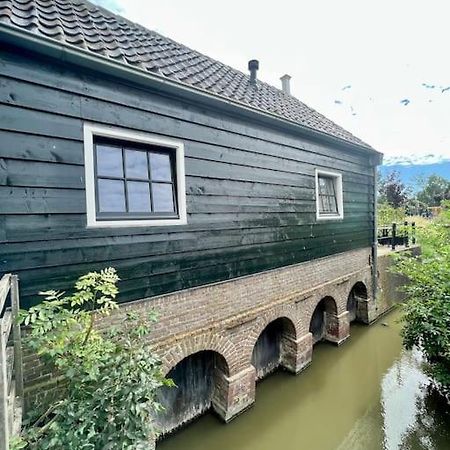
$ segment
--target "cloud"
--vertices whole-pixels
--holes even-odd
[[[260,61],[259,79],[280,87],[279,76],[287,72],[292,76],[291,85],[292,94],[387,155],[405,155],[429,153],[446,154],[450,152],[450,91],[449,87],[450,59],[441,57],[447,53],[449,0],[435,0],[432,8],[424,8],[421,2],[381,0],[377,2],[362,2],[358,0],[346,0],[342,2],[327,2],[327,14],[323,14],[323,2],[302,2],[287,0],[285,8],[258,8],[258,21],[249,23],[248,18],[255,15],[255,2],[228,0],[226,8],[222,8],[219,15],[207,0],[188,1],[184,0],[157,1],[131,0],[92,0],[97,3],[151,29],[245,72],[248,60],[256,58]],[[309,17],[299,28],[298,17]],[[403,21],[406,7],[408,11],[408,21]],[[399,36],[399,21],[402,21],[402,32]],[[379,32],[379,23],[383,23],[383,33]],[[230,34],[230,22],[234,30]]]
[[[421,154],[406,156],[385,156],[383,161],[383,165],[388,166],[399,165],[403,165],[407,166],[412,165],[427,165],[438,164],[446,162],[450,162],[450,152],[447,154],[435,153]]]
[[[121,1],[119,0],[91,0],[92,2],[93,3],[97,5],[105,8],[113,12],[118,13],[124,13],[124,8],[120,5]]]

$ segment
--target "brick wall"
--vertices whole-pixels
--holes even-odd
[[[278,318],[285,318],[289,323],[289,333],[282,339],[281,364],[289,371],[297,373],[304,369],[311,361],[313,340],[309,329],[312,315],[319,302],[327,296],[334,306],[325,313],[326,326],[325,339],[338,344],[343,343],[349,334],[349,315],[347,311],[347,299],[354,285],[361,281],[367,288],[367,299],[362,299],[358,309],[359,319],[368,323],[374,318],[375,308],[371,293],[371,248],[365,248],[240,278],[149,299],[144,299],[124,305],[110,317],[101,319],[100,327],[107,327],[119,321],[122,315],[131,310],[141,312],[156,310],[159,315],[159,320],[152,333],[149,342],[162,357],[164,373],[168,373],[178,362],[199,351],[211,351],[219,353],[225,360],[226,368],[215,373],[216,391],[211,407],[227,422],[254,403],[256,375],[255,370],[251,364],[252,352],[258,338],[267,325]],[[51,377],[42,365],[33,365],[31,355],[26,370],[27,405],[43,402],[61,389],[60,380]]]
[[[380,253],[377,259],[378,263],[377,269],[378,273],[378,287],[376,303],[376,315],[377,317],[391,309],[395,305],[405,300],[405,295],[399,288],[403,285],[408,282],[406,277],[391,272],[390,269],[392,268],[394,261],[392,257],[394,253],[409,251],[414,255],[420,254],[420,246],[414,246],[407,249],[401,248],[394,252],[389,249],[383,249]]]

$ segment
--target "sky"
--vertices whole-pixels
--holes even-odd
[[[421,162],[430,153],[433,161],[450,158],[450,27],[448,23],[450,4],[449,0],[376,0],[313,0],[282,1],[228,0],[224,2],[200,0],[96,0],[95,2],[149,28],[242,71],[246,72],[248,60],[257,58],[260,62],[259,78],[281,88],[280,77],[286,73],[292,76],[291,93],[391,158],[408,157]]]

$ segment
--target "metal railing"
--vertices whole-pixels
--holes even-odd
[[[0,450],[8,450],[11,436],[20,433],[21,428],[23,404],[23,383],[22,360],[21,331],[18,321],[19,305],[19,296],[18,279],[17,275],[5,274],[0,281]]]
[[[416,242],[416,226],[415,222],[410,222],[406,221],[402,224],[393,223],[390,225],[385,225],[378,227],[378,244],[385,246],[390,246],[392,250],[396,250],[396,246],[402,246],[409,247],[411,243],[413,246]]]

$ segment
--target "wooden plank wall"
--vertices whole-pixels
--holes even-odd
[[[109,266],[116,267],[122,280],[120,301],[128,301],[240,276],[370,245],[372,236],[373,204],[373,176],[367,155],[322,145],[285,132],[143,90],[27,54],[3,47],[0,56],[0,272],[15,272],[21,277],[22,306],[28,306],[38,301],[36,294],[43,289],[68,289],[75,278],[88,271]],[[93,229],[86,229],[82,129],[85,120],[181,139],[185,143],[188,226]],[[317,223],[315,216],[314,172],[316,168],[339,170],[343,174],[345,219],[340,222]]]

